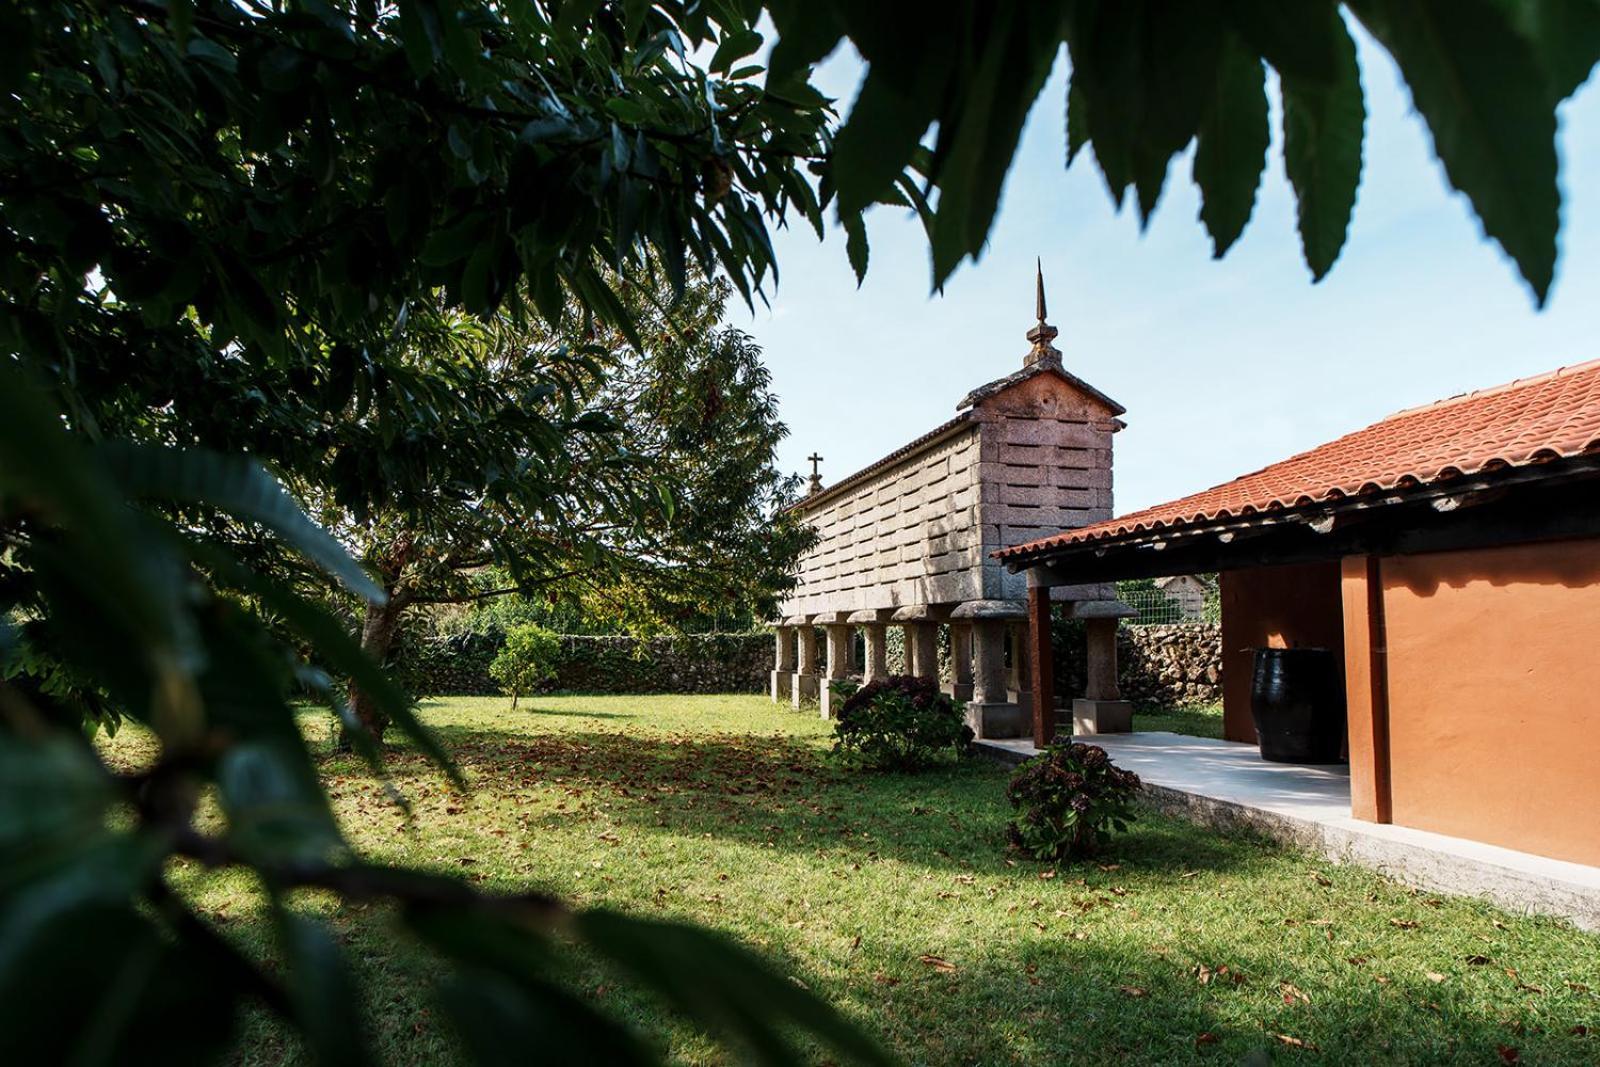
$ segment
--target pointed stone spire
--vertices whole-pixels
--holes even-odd
[[[1036,259],[1036,308],[1037,324],[1027,332],[1026,337],[1033,346],[1024,359],[1024,367],[1030,367],[1042,361],[1052,361],[1059,364],[1061,360],[1061,354],[1051,343],[1058,335],[1057,329],[1046,321],[1047,311],[1045,292],[1042,274],[1042,261]]]

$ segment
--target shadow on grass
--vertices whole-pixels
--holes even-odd
[[[498,711],[511,718],[522,716],[559,717],[630,720],[644,717],[637,713],[609,711],[583,708],[557,708],[539,704],[536,697],[524,699],[515,709],[507,704]],[[435,724],[431,727],[437,734],[452,730],[472,733],[497,732],[474,728]],[[434,699],[423,699],[417,706],[422,710],[437,710],[448,706],[448,702]]]
[[[995,869],[1010,859],[1004,832],[1012,812],[1003,795],[1010,770],[973,756],[917,774],[884,774],[849,769],[811,743],[777,735],[641,735],[622,732],[566,731],[537,735],[442,723],[433,729],[479,792],[494,793],[556,785],[600,795],[610,819],[628,825],[810,854],[822,849],[900,861],[930,868]],[[1148,871],[1218,871],[1267,855],[1250,842],[1224,839],[1150,812],[1117,845],[1116,862]],[[389,762],[398,783],[436,773],[421,757],[401,748]],[[565,826],[572,816],[564,810],[531,817],[528,828]]]
[[[1060,930],[951,951],[938,968],[927,964],[923,930],[901,928],[892,938],[862,946],[861,955],[826,973],[779,943],[759,951],[772,968],[807,986],[908,1062],[941,1064],[1040,1063],[1060,1064],[1297,1062],[1301,1055],[1332,1063],[1501,1063],[1501,1048],[1516,1049],[1525,1063],[1591,1063],[1594,1041],[1568,1032],[1564,1022],[1507,996],[1490,1000],[1462,981],[1440,986],[1417,975],[1374,975],[1362,966],[1320,959],[1315,948],[1296,951],[1267,938],[1246,946],[1199,944],[1135,946],[1085,920],[1073,931]],[[453,1063],[458,1053],[442,1015],[431,1010],[433,985],[444,976],[439,962],[399,929],[384,909],[341,909],[331,920],[363,987],[368,1032],[387,1062]],[[550,976],[603,1013],[626,1023],[663,1053],[693,1038],[685,1024],[657,999],[581,950],[557,952]],[[297,1050],[276,1024],[253,1012],[241,1033],[239,1064],[280,1062]],[[273,937],[264,918],[231,923],[229,937],[255,950]]]

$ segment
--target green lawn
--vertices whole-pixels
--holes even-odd
[[[370,857],[458,872],[492,889],[549,888],[579,903],[706,922],[761,948],[783,971],[834,1002],[913,1064],[1233,1062],[1260,1048],[1275,1062],[1495,1064],[1515,1048],[1525,1064],[1600,1062],[1600,1004],[1600,941],[1555,921],[1512,917],[1478,902],[1440,898],[1250,838],[1228,837],[1149,813],[1102,863],[1052,869],[1009,855],[1003,842],[1005,769],[979,759],[914,778],[848,774],[829,761],[825,724],[757,697],[568,696],[535,699],[513,713],[502,698],[429,700],[423,714],[459,756],[476,788],[463,800],[405,749],[395,755],[396,780],[416,803],[412,828],[351,760],[328,757],[324,769],[350,837]],[[379,1043],[395,1061],[430,1065],[451,1060],[450,1042],[424,997],[433,967],[396,937],[385,913],[308,896],[305,906],[329,913],[360,966]],[[669,1019],[654,1003],[580,959],[571,981],[606,1009],[625,1015],[680,1063],[724,1062],[715,1045]],[[256,890],[245,879],[183,872],[185,890],[229,934],[267,957]],[[256,1018],[248,1022],[243,1063],[273,1063],[299,1058],[278,1031]],[[134,758],[140,739],[128,735],[112,744]],[[320,715],[307,728],[326,738]]]
[[[1165,707],[1150,705],[1138,705],[1134,711],[1133,725],[1134,731],[1160,731],[1218,739],[1223,737],[1223,713],[1220,705],[1212,705],[1181,707]]]

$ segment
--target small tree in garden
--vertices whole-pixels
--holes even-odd
[[[529,623],[513,626],[506,631],[504,645],[489,666],[490,675],[512,696],[512,708],[516,709],[520,693],[533,690],[539,683],[554,677],[560,649],[560,639],[557,634],[538,625]]]
[[[895,676],[859,687],[854,682],[834,683],[834,693],[846,697],[837,720],[835,750],[875,770],[918,770],[931,765],[948,754],[961,755],[971,743],[974,734],[966,724],[961,704],[939,690],[932,680],[906,676]]]
[[[1007,788],[1007,797],[1019,815],[1007,828],[1011,842],[1037,859],[1055,861],[1088,856],[1110,840],[1112,830],[1123,832],[1134,817],[1130,803],[1141,784],[1137,774],[1114,766],[1103,748],[1083,743],[1058,743],[1022,765]]]

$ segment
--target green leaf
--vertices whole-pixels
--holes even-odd
[[[846,246],[847,256],[860,286],[867,272],[869,253],[868,241],[862,213],[851,213],[841,215],[841,222],[846,233]]]
[[[1227,21],[1252,48],[1284,77],[1292,77],[1301,81],[1330,85],[1343,78],[1339,32],[1342,25],[1335,0],[1228,0],[1219,8]]]
[[[1200,218],[1212,238],[1215,258],[1221,258],[1241,234],[1252,213],[1271,140],[1264,70],[1259,59],[1229,40],[1218,63],[1215,84],[1200,125],[1192,175],[1202,195]]]
[[[1567,99],[1589,78],[1600,56],[1600,3],[1595,0],[1496,0],[1501,11],[1533,46],[1556,101]]]
[[[201,449],[175,448],[115,441],[101,445],[100,453],[123,491],[134,498],[157,499],[178,503],[208,505],[269,529],[345,585],[352,593],[372,602],[382,602],[384,593],[332,537],[309,518],[266,470],[250,458]]]
[[[218,795],[229,822],[229,840],[238,851],[256,863],[319,864],[331,861],[344,851],[345,845],[315,773],[303,749],[290,743],[264,740],[233,744],[224,754],[217,768]]]
[[[444,984],[439,993],[441,1005],[468,1049],[474,1063],[483,1067],[522,1067],[530,1062],[530,1051],[537,1050],[536,1062],[560,1067],[587,1067],[598,1064],[623,1066],[657,1064],[657,1058],[619,1023],[602,1015],[578,997],[550,983],[526,978],[515,982],[486,972],[466,971]]]
[[[187,48],[193,27],[194,7],[193,0],[168,0],[167,5],[169,30],[178,49],[183,50]]]
[[[93,596],[94,624],[107,638],[126,641],[141,654],[171,709],[189,703],[178,695],[193,686],[186,674],[198,656],[192,625],[179,603],[178,590],[171,580],[178,562],[149,542],[98,458],[67,434],[54,404],[32,378],[10,362],[0,361],[0,487],[9,489],[47,520],[67,531],[69,543],[56,550],[77,565],[61,573],[82,595]]]
[[[248,568],[221,550],[196,542],[191,545],[191,554],[221,583],[259,598],[263,607],[281,619],[284,624],[307,640],[328,667],[348,677],[429,759],[442,769],[459,789],[466,785],[453,759],[415,715],[408,696],[383,668],[369,657],[339,619],[319,605],[300,596]],[[369,763],[379,764],[375,749],[366,753]]]
[[[709,69],[714,72],[726,74],[737,61],[756,52],[762,46],[763,40],[762,34],[750,29],[741,29],[728,34],[719,44],[709,64]]]
[[[739,1043],[753,1062],[774,1065],[798,1064],[803,1062],[785,1034],[787,1027],[799,1027],[851,1062],[881,1064],[892,1062],[880,1048],[821,999],[777,973],[755,955],[720,934],[686,925],[626,917],[614,912],[591,910],[575,916],[576,933],[594,950],[628,972],[696,1022]]]
[[[91,904],[56,913],[46,920],[21,929],[9,929],[0,949],[0,1063],[102,1065],[172,1062],[175,1039],[181,1037],[183,1062],[208,1063],[224,1050],[232,1034],[240,991],[231,974],[214,965],[210,957],[181,940],[174,943],[129,905]]]
[[[1337,259],[1345,239],[1360,179],[1365,108],[1354,43],[1342,23],[1338,24],[1340,76],[1329,84],[1310,82],[1286,76],[1282,78],[1285,138],[1284,151],[1285,169],[1297,195],[1299,228],[1304,256],[1315,280],[1323,278]]]
[[[769,58],[768,85],[793,81],[826,56],[837,46],[845,32],[837,11],[829,4],[816,3],[812,0],[773,0],[765,5],[779,35]]]
[[[1552,91],[1528,41],[1515,30],[1495,0],[1359,0],[1351,5],[1364,23],[1395,58],[1432,133],[1435,150],[1453,187],[1467,194],[1485,230],[1511,257],[1542,307],[1553,279],[1561,203],[1557,184],[1556,121]]]
[[[441,56],[441,28],[437,11],[429,0],[400,0],[400,29],[402,42],[407,61],[415,75],[420,78],[428,74]]]
[[[988,10],[985,44],[973,60],[962,87],[962,105],[958,116],[942,115],[932,163],[941,192],[933,223],[932,252],[935,289],[942,285],[964,256],[976,256],[985,244],[999,200],[1007,168],[994,162],[1014,157],[1026,117],[1050,73],[1059,48],[1061,11],[1053,4],[1001,5]]]
[[[1088,103],[1083,91],[1076,86],[1074,81],[1069,81],[1066,104],[1066,124],[1067,146],[1066,166],[1070,167],[1081,150],[1090,140],[1087,112]]]
[[[916,86],[905,86],[873,66],[867,74],[846,121],[835,139],[832,174],[837,184],[838,205],[841,217],[864,210],[899,175],[907,158],[917,146],[934,115]]]
[[[78,843],[103,833],[107,809],[114,797],[110,779],[81,742],[63,736],[31,741],[0,731],[0,890],[26,867],[39,851]]]
[[[476,211],[468,214],[450,226],[434,231],[429,237],[418,257],[420,262],[428,266],[446,266],[468,257],[481,243],[490,229],[491,219],[487,211]]]
[[[303,1036],[316,1061],[329,1067],[336,1065],[358,1065],[373,1062],[363,1026],[364,1007],[357,984],[343,955],[324,926],[305,917],[278,908],[276,916],[280,949],[287,969],[287,991]]]

